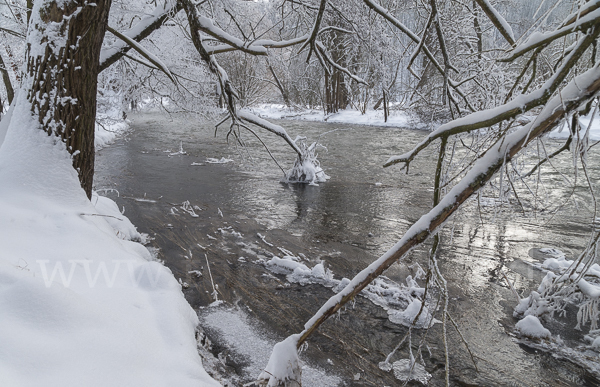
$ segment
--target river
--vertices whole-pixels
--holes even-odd
[[[301,330],[303,325],[334,292],[318,282],[301,285],[267,269],[265,263],[272,256],[294,255],[310,268],[323,260],[337,280],[351,277],[390,248],[417,219],[431,208],[436,149],[426,150],[411,165],[410,175],[393,168],[380,167],[390,155],[402,154],[426,135],[424,131],[298,121],[280,121],[290,134],[317,139],[328,148],[319,150],[319,159],[330,180],[317,186],[281,184],[282,173],[260,143],[246,132],[244,148],[235,144],[233,134],[228,145],[224,128],[214,137],[214,126],[187,116],[149,113],[134,116],[129,134],[97,153],[95,188],[116,201],[139,230],[153,237],[149,245],[184,284],[184,295],[197,310],[215,355],[219,354],[235,385],[250,382],[265,364],[271,344]],[[525,386],[600,385],[594,375],[571,362],[539,351],[515,338],[512,311],[517,302],[502,271],[523,296],[536,287],[544,274],[530,265],[541,260],[529,250],[552,245],[572,257],[585,245],[590,229],[590,210],[581,201],[578,212],[564,197],[570,193],[555,186],[563,177],[550,171],[545,196],[557,203],[558,214],[549,217],[543,210],[522,215],[514,205],[506,204],[499,209],[490,209],[484,222],[476,214],[476,203],[471,203],[447,225],[439,264],[450,289],[449,311],[477,359],[477,372],[458,334],[448,324],[449,356],[452,385]],[[378,367],[408,329],[389,320],[386,310],[359,296],[354,303],[322,326],[310,340],[305,354],[304,386],[389,386],[401,384],[391,372],[384,372]],[[432,326],[422,351],[427,371],[432,375],[430,385],[444,385],[444,357],[440,324]],[[392,281],[403,284],[407,275],[415,275],[415,263],[425,266],[430,244],[414,250],[404,262],[394,265],[385,275]],[[263,140],[284,168],[291,168],[295,155],[280,138],[264,133]],[[549,328],[567,339],[578,339],[561,322]],[[214,284],[222,304],[212,307]],[[415,347],[423,332],[415,329],[412,342]],[[406,347],[392,361],[407,357]],[[600,163],[591,163],[595,177]],[[583,187],[575,193],[585,199]]]

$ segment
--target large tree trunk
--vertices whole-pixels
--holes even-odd
[[[9,75],[8,70],[1,55],[0,56],[0,69],[7,94],[8,104],[11,104],[14,97],[14,92]],[[2,109],[0,107],[0,114],[2,113]]]
[[[26,75],[23,86],[33,114],[38,117],[41,128],[50,135],[60,138],[73,156],[73,166],[78,172],[81,185],[90,198],[92,189],[95,151],[94,146],[94,133],[96,109],[97,78],[99,70],[99,55],[105,32],[111,0],[96,0],[93,4],[83,0],[39,0],[34,6],[28,33],[28,45]]]

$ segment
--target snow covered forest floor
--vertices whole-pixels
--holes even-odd
[[[410,127],[416,129],[427,129],[430,125],[419,120],[415,114],[411,114],[404,111],[392,110],[388,118],[387,123],[384,119],[384,114],[382,110],[367,110],[364,115],[360,111],[353,109],[342,110],[337,113],[329,114],[324,114],[323,110],[304,108],[289,108],[284,105],[276,104],[263,104],[249,108],[249,110],[261,117],[269,119],[287,119],[311,121],[323,121],[333,123],[350,123],[360,125],[399,127]]]
[[[353,109],[342,110],[337,113],[330,114],[326,114],[321,110],[307,108],[303,109],[298,107],[290,108],[280,104],[261,104],[247,109],[260,117],[268,119],[298,120],[311,121],[320,121],[334,123],[343,123],[374,126],[405,127],[413,129],[430,130],[434,130],[441,124],[434,122],[425,122],[419,118],[417,114],[408,110],[390,110],[390,115],[386,122],[384,119],[384,114],[382,110],[367,110],[363,115],[360,111]],[[600,140],[600,120],[596,119],[591,121],[592,112],[587,116],[581,117],[581,121],[584,128],[580,134],[583,135],[592,121],[590,136],[590,140],[596,141]],[[549,134],[550,138],[565,139],[569,136],[569,132],[566,121],[564,125],[556,129]]]

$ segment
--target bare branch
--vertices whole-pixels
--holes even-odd
[[[486,14],[490,20],[510,45],[515,45],[515,38],[511,27],[496,9],[490,4],[488,0],[475,0],[482,9]]]
[[[141,21],[127,31],[122,34],[138,43],[147,37],[153,32],[162,26],[164,22],[170,15],[178,13],[182,8],[179,2],[172,0],[166,0],[162,6],[158,6],[152,14],[144,16]],[[133,47],[123,40],[114,44],[110,47],[102,50],[100,56],[99,72],[103,71],[121,58]]]
[[[403,155],[391,157],[384,165],[384,167],[390,166],[401,162],[408,163],[413,160],[415,156],[432,142],[438,138],[449,135],[453,135],[492,126],[506,120],[514,118],[519,115],[545,103],[558,88],[583,53],[596,39],[600,33],[600,28],[597,28],[594,32],[581,38],[577,43],[577,47],[572,51],[558,71],[539,89],[529,94],[517,96],[515,99],[501,106],[494,108],[476,112],[441,126],[438,129],[431,133],[413,149]]]

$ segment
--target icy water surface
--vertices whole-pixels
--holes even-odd
[[[430,209],[436,149],[424,152],[412,165],[408,176],[395,167],[384,169],[380,167],[390,155],[402,154],[426,135],[423,131],[295,121],[280,122],[292,136],[301,135],[317,139],[328,148],[320,151],[321,165],[332,179],[318,186],[280,184],[282,173],[257,141],[245,134],[246,148],[226,143],[224,131],[213,137],[214,127],[189,117],[148,114],[135,116],[131,133],[97,154],[96,189],[117,189],[104,192],[118,203],[138,228],[155,238],[150,245],[159,249],[159,256],[184,284],[186,297],[198,311],[213,350],[235,375],[233,383],[247,383],[259,374],[265,346],[301,331],[303,325],[334,291],[323,283],[299,283],[266,268],[265,263],[273,256],[293,255],[310,269],[322,260],[336,280],[350,278],[391,247],[421,215]],[[442,240],[446,242],[439,261],[450,288],[450,312],[477,358],[477,373],[459,335],[449,326],[451,385],[526,386],[599,385],[596,377],[567,360],[548,355],[517,341],[512,334],[515,322],[511,313],[516,301],[505,280],[504,273],[522,295],[528,295],[544,275],[529,264],[544,259],[528,253],[531,249],[554,246],[573,256],[584,246],[590,227],[590,209],[580,203],[578,212],[568,202],[557,216],[515,214],[514,207],[509,211],[498,211],[495,223],[483,221],[470,210],[458,215],[448,225]],[[378,366],[408,330],[390,321],[387,311],[361,296],[355,302],[325,324],[311,339],[303,356],[312,373],[305,381],[306,386],[383,386],[401,385],[392,372],[381,371]],[[444,385],[444,357],[440,323],[429,331],[423,353],[426,372],[432,375],[430,385]],[[415,263],[425,264],[429,244],[417,250],[385,274],[392,281],[404,284],[406,276],[416,274]],[[279,138],[266,134],[262,137],[284,169],[292,166],[294,155]],[[549,174],[550,188],[539,192],[560,204],[566,193],[553,187],[562,179],[559,174]],[[567,340],[573,339],[559,323],[549,329]],[[223,303],[212,307],[213,282]],[[391,360],[398,361],[407,357],[406,348]],[[416,346],[423,332],[416,330],[412,337]],[[489,200],[484,197],[480,203],[484,208]]]

